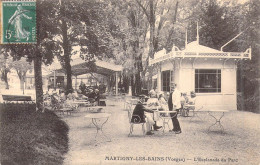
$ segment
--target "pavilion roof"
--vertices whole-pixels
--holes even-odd
[[[180,59],[189,58],[212,58],[229,59],[233,59],[237,60],[242,59],[251,59],[251,48],[249,48],[244,52],[225,52],[208,47],[204,46],[199,44],[198,41],[194,41],[188,44],[187,44],[184,50],[178,50],[180,49],[175,46],[173,48],[168,54],[165,49],[163,49],[155,53],[154,58],[152,59],[149,58],[149,65],[153,65],[154,64],[159,63],[177,58],[182,58]]]
[[[200,45],[197,41],[193,41],[193,42],[187,44],[185,49],[182,51],[187,52],[192,52],[196,51],[194,52],[209,53],[223,53],[222,51],[211,48],[206,46]]]
[[[96,63],[96,68],[95,73],[97,73],[103,75],[108,76],[116,72],[118,72],[122,71],[123,67],[120,65],[116,65],[112,63],[106,62],[107,61],[96,60],[95,65]],[[71,64],[71,68],[73,76],[74,75],[79,75],[86,74],[92,72],[89,68],[88,66],[88,62],[85,61],[79,57],[79,58],[72,59]],[[64,70],[61,68],[57,70],[58,72]]]

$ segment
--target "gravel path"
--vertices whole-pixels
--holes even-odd
[[[64,116],[63,118],[70,127],[69,136],[69,151],[65,156],[64,165],[95,164],[176,164],[201,164],[205,165],[212,164],[219,164],[260,165],[260,114],[256,114],[248,112],[234,111],[227,112],[221,121],[225,129],[224,133],[221,133],[219,127],[213,127],[211,132],[207,132],[208,127],[216,121],[204,111],[199,114],[202,120],[195,118],[190,121],[190,117],[178,117],[182,128],[182,134],[176,134],[166,131],[164,135],[161,131],[156,131],[154,136],[142,136],[141,125],[136,125],[132,136],[128,138],[129,126],[127,112],[124,108],[123,102],[119,100],[109,99],[105,108],[107,113],[111,113],[111,116],[104,126],[104,131],[113,141],[107,142],[101,135],[95,140],[96,129],[89,119],[83,117],[88,114],[84,108],[80,108],[79,112],[74,113],[70,116]],[[222,116],[219,112],[215,116]]]

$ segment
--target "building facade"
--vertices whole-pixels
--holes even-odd
[[[185,45],[185,50],[179,50],[175,45],[170,53],[166,53],[166,50],[162,50],[156,53],[153,59],[149,59],[149,65],[157,70],[157,82],[156,86],[159,91],[170,92],[170,83],[172,82],[176,83],[180,92],[184,92],[189,95],[191,90],[196,93],[196,107],[203,107],[204,110],[218,109],[229,110],[237,110],[237,65],[238,61],[251,59],[251,47],[244,52],[225,52],[210,48],[199,44],[198,40]]]

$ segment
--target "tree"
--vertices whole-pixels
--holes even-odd
[[[127,11],[126,12],[127,26],[128,31],[125,35],[124,41],[126,45],[125,46],[125,50],[126,50],[131,54],[130,56],[133,61],[131,62],[132,66],[131,75],[131,80],[130,80],[132,88],[132,95],[137,95],[141,94],[142,84],[141,77],[141,73],[143,70],[142,60],[144,48],[144,45],[146,37],[145,38],[147,31],[147,26],[146,22],[143,21],[145,16],[144,15],[141,8],[137,4],[128,2],[128,6],[129,6]],[[124,80],[128,80],[125,77]]]
[[[16,71],[20,81],[20,89],[24,89],[24,84],[27,72],[30,71],[32,71],[33,65],[32,67],[31,63],[27,62],[25,57],[22,57],[21,59],[17,61],[13,61],[12,64],[12,69],[13,67]]]
[[[238,49],[245,50],[250,46],[252,49],[252,59],[247,61],[240,61],[238,64],[238,89],[242,94],[241,98],[244,102],[240,103],[242,110],[250,111],[260,113],[260,80],[259,82],[260,76],[260,42],[259,44],[260,38],[260,13],[259,9],[260,5],[260,2],[256,0],[253,0],[246,3],[241,6],[243,15],[240,18],[241,26],[244,30],[244,34],[235,41]]]
[[[69,92],[72,88],[72,81],[71,76],[72,76],[70,60],[72,55],[79,53],[81,58],[89,62],[88,67],[93,70],[92,64],[95,58],[100,59],[104,57],[112,57],[113,51],[114,38],[116,29],[111,18],[111,8],[107,7],[107,2],[98,1],[94,0],[86,1],[78,1],[71,0],[67,1],[63,1],[58,4],[56,18],[55,22],[57,29],[56,33],[52,35],[52,40],[56,45],[58,51],[57,56],[62,65],[64,70],[67,77],[67,84],[66,88]],[[72,48],[75,46],[80,46],[80,50],[76,51]]]
[[[132,88],[132,94],[136,95],[140,94],[142,87],[147,86],[141,82],[145,80],[144,76],[148,69],[148,65],[149,53],[152,49],[149,45],[153,43],[154,50],[151,56],[157,51],[165,47],[166,43],[170,45],[166,42],[160,42],[163,37],[166,41],[168,36],[169,31],[166,30],[172,28],[176,18],[178,6],[178,1],[174,1],[174,3],[171,1],[148,1],[150,0],[142,1],[130,1],[122,1],[121,0],[119,4],[118,1],[110,0],[113,6],[114,10],[117,14],[116,19],[121,21],[119,25],[121,32],[121,41],[118,42],[121,44],[121,49],[119,49],[117,58],[121,60],[123,65],[125,69],[123,73],[127,77],[122,79],[127,81],[130,80]],[[152,26],[154,21],[154,30],[150,31]],[[151,39],[150,35],[155,35]],[[152,22],[149,23],[150,19]],[[153,6],[153,9],[150,7]]]
[[[145,63],[143,64],[145,67],[142,76],[144,77],[146,72],[148,71],[149,72],[148,83],[149,83],[148,88],[151,88],[152,75],[154,68],[150,67],[149,68],[148,59],[150,58],[154,58],[154,53],[166,47],[169,51],[172,47],[173,42],[170,42],[173,37],[174,33],[174,29],[177,18],[177,13],[179,4],[179,0],[173,1],[166,1],[168,0],[163,1],[155,0],[157,1],[152,0],[148,0],[144,1],[136,0],[136,2],[142,9],[147,19],[149,26],[149,35],[148,54],[146,57]]]
[[[40,112],[44,112],[43,105],[42,72],[42,63],[51,64],[53,60],[54,55],[57,51],[57,46],[56,48],[54,42],[50,40],[50,39],[57,29],[52,23],[55,15],[56,14],[56,10],[55,6],[58,2],[54,0],[50,1],[51,0],[40,0],[36,2],[36,15],[37,43],[35,44],[21,44],[3,45],[3,47],[7,52],[9,51],[14,60],[18,60],[25,56],[28,62],[33,62],[34,66],[35,87],[36,93],[36,107]]]
[[[35,83],[36,97],[36,107],[40,112],[44,112],[43,105],[42,71],[42,63],[45,63],[47,65],[52,64],[54,56],[58,51],[58,47],[56,47],[55,42],[51,40],[53,35],[57,32],[57,27],[52,25],[55,19],[55,15],[57,15],[57,8],[58,0],[40,0],[36,2],[36,19],[37,25],[36,23],[37,34],[36,36],[37,40],[37,44],[7,44],[2,46],[6,51],[10,53],[14,60],[19,60],[24,56],[28,62],[33,62],[34,70]]]
[[[65,5],[66,1],[60,1],[60,5],[61,29],[62,42],[63,54],[64,52],[63,57],[59,56],[60,61],[63,62],[64,62],[63,68],[64,68],[67,78],[67,83],[66,85],[67,93],[71,91],[72,89],[72,74],[70,61],[72,46],[68,37],[68,30],[69,28],[67,24],[68,19],[66,17],[66,10]]]
[[[3,50],[5,49],[1,49],[0,56],[0,65],[1,81],[2,79],[5,83],[6,87],[6,89],[9,89],[8,78],[8,73],[9,73],[12,66],[12,63],[10,58],[8,58],[8,54]]]

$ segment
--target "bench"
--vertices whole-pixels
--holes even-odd
[[[32,101],[31,96],[16,95],[2,95],[3,101],[9,103],[7,102],[11,102],[16,101],[16,102],[21,101],[29,103],[33,102],[33,99]]]
[[[70,113],[70,116],[73,111],[73,109],[69,107],[65,107],[60,109],[56,110],[61,113],[60,114],[60,115],[63,114],[64,115],[65,113],[66,111],[68,116]]]

